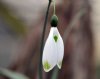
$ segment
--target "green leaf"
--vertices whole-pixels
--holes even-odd
[[[1,67],[0,71],[0,75],[2,75],[12,79],[29,79],[29,78],[22,74],[12,71],[7,69],[2,69]]]
[[[26,33],[26,26],[16,17],[8,10],[7,6],[6,6],[0,2],[0,16],[2,16],[6,22],[10,27],[12,30],[18,34],[20,34],[25,35]]]

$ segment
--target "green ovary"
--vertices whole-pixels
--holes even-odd
[[[51,66],[50,65],[48,62],[49,61],[45,61],[43,64],[44,69],[48,70],[48,68],[49,70]]]
[[[55,42],[57,42],[58,38],[58,36],[56,34],[54,37]]]

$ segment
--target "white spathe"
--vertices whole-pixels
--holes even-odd
[[[57,28],[58,27],[51,27],[50,32],[45,45],[44,47],[43,54],[42,62],[43,66],[45,72],[48,72],[53,69],[53,67],[57,65],[60,70],[61,68],[62,62],[64,54],[64,46],[62,38]]]

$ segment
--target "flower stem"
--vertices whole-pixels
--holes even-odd
[[[55,11],[56,13],[55,7],[56,9],[55,0],[53,0],[54,8],[54,15],[56,14]]]
[[[44,44],[44,40],[46,27],[47,23],[48,16],[51,3],[51,0],[49,0],[49,1],[46,13],[44,24],[42,35],[41,41],[40,52],[39,67],[38,70],[39,74],[38,72],[39,79],[42,79],[42,56]]]

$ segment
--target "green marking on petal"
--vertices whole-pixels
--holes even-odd
[[[54,37],[55,42],[57,42],[58,38],[58,36],[56,34]]]
[[[49,61],[45,61],[43,64],[44,69],[48,70],[48,68],[49,70],[51,66],[50,65],[48,62]]]

